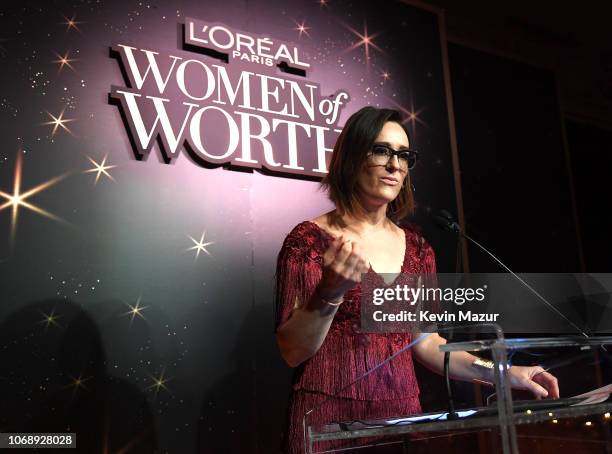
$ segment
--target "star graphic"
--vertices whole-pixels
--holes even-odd
[[[14,178],[13,195],[0,191],[0,196],[8,201],[0,205],[0,211],[11,206],[12,210],[11,233],[11,242],[15,240],[16,230],[19,208],[24,207],[51,219],[67,224],[67,222],[37,206],[31,204],[25,200],[37,193],[42,191],[62,180],[68,174],[64,174],[51,179],[25,192],[21,192],[22,155],[20,150],[17,155]]]
[[[405,117],[402,124],[411,123],[412,129],[412,135],[411,139],[413,139],[416,134],[416,122],[426,127],[428,127],[427,123],[422,120],[419,116],[424,109],[426,108],[422,108],[418,110],[415,110],[414,104],[412,100],[411,100],[409,109],[399,104],[393,100],[390,100],[393,105],[399,110],[403,113]]]
[[[59,63],[60,67],[59,65],[58,74],[62,70],[64,66],[68,67],[72,70],[76,72],[74,68],[70,63],[74,61],[77,61],[77,59],[70,59],[69,56],[69,51],[67,51],[63,56],[59,54],[54,52],[55,54],[58,58],[58,60],[51,61],[54,63]]]
[[[192,247],[187,249],[187,251],[195,249],[197,252],[194,260],[197,260],[198,256],[201,251],[205,253],[210,256],[212,256],[208,250],[207,251],[206,247],[212,244],[214,244],[214,242],[208,242],[204,243],[205,231],[204,231],[199,241],[188,235],[187,235],[192,241],[196,245]]]
[[[78,32],[82,32],[81,31],[77,26],[77,24],[80,24],[84,22],[79,22],[75,20],[75,15],[74,15],[69,19],[65,16],[63,16],[65,20],[65,22],[60,23],[66,25],[67,25],[66,31],[70,31],[70,29],[74,29],[78,31]]]
[[[317,0],[317,4],[318,3],[320,7],[327,7],[329,2],[329,0]]]
[[[161,389],[163,389],[168,392],[170,392],[167,386],[166,385],[167,382],[171,380],[171,378],[166,378],[164,377],[165,373],[165,370],[162,372],[159,377],[150,376],[153,381],[153,384],[146,389],[154,389],[155,391],[155,396],[158,396],[157,395]]]
[[[49,122],[41,123],[44,125],[54,125],[52,133],[52,137],[54,136],[59,126],[72,135],[72,133],[69,128],[64,124],[71,121],[75,121],[75,119],[63,119],[64,111],[63,109],[62,112],[56,117],[48,112],[47,113],[53,120]]]
[[[300,23],[296,21],[294,21],[297,27],[293,29],[296,30],[300,33],[299,34],[298,38],[301,38],[302,34],[304,34],[309,37],[311,36],[308,32],[308,30],[312,27],[307,27],[305,24],[305,20]]]
[[[37,323],[44,323],[45,325],[45,332],[46,332],[50,325],[53,325],[57,327],[61,326],[57,323],[57,319],[61,317],[62,316],[59,316],[55,315],[55,308],[48,314],[42,311],[40,311],[44,318]]]
[[[380,32],[370,35],[368,33],[367,29],[367,25],[364,21],[364,30],[362,34],[346,24],[345,27],[360,39],[349,48],[345,51],[348,52],[357,48],[363,46],[364,50],[365,59],[367,63],[369,63],[370,57],[369,51],[370,47],[377,50],[382,53],[383,53],[382,49],[375,44],[373,39],[380,35]]]
[[[107,171],[107,170],[118,166],[116,165],[111,165],[109,166],[105,164],[108,155],[105,155],[101,163],[98,163],[88,156],[87,157],[94,165],[95,167],[84,171],[84,173],[96,172],[96,177],[94,185],[98,182],[100,175],[103,174],[116,183],[116,180]]]
[[[74,398],[79,389],[82,389],[86,391],[89,391],[89,389],[84,383],[94,377],[90,376],[91,377],[83,377],[81,372],[78,377],[75,377],[69,376],[72,382],[65,386],[66,387],[72,387],[73,389],[72,397]]]
[[[381,72],[380,76],[382,77],[384,81],[391,79],[391,76],[389,72],[385,70],[386,71]]]
[[[133,306],[128,303],[125,304],[129,307],[130,307],[130,311],[127,312],[122,315],[131,315],[130,325],[132,324],[135,317],[138,316],[142,318],[144,320],[146,320],[142,313],[143,310],[149,307],[150,306],[140,306],[141,296],[139,296],[137,300],[135,305]]]

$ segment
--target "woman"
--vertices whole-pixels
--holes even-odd
[[[416,163],[416,152],[409,149],[409,139],[398,111],[365,107],[350,117],[336,143],[328,175],[322,184],[337,209],[295,227],[287,237],[279,254],[277,266],[277,302],[276,335],[282,356],[288,365],[296,368],[284,446],[287,453],[303,453],[303,416],[313,407],[305,423],[310,425],[350,419],[357,420],[421,413],[412,356],[431,370],[442,374],[444,356],[437,348],[446,341],[437,334],[432,334],[382,368],[339,393],[340,389],[407,344],[413,337],[409,334],[365,334],[359,332],[361,273],[435,273],[434,251],[415,230],[399,227],[396,222],[412,213],[414,204],[409,171]],[[549,397],[557,398],[559,393],[556,378],[539,367],[512,366],[509,371],[513,387],[532,391],[538,398]],[[467,352],[451,354],[450,373],[453,379],[493,381],[490,365]]]

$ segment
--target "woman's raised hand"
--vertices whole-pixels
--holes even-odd
[[[318,294],[325,299],[336,300],[340,298],[348,291],[357,285],[361,280],[361,275],[369,270],[369,263],[362,249],[357,243],[347,240],[340,236],[330,246],[323,255],[323,269],[322,278],[317,289]]]

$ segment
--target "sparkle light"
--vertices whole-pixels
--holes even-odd
[[[320,7],[327,7],[329,2],[329,0],[318,0],[317,3],[319,3]]]
[[[167,382],[171,380],[172,379],[166,378],[164,377],[165,373],[163,370],[159,377],[155,377],[151,376],[152,381],[153,379],[153,384],[146,389],[155,389],[155,393],[156,397],[157,395],[161,389],[163,389],[168,392],[170,392],[167,386],[166,385]]]
[[[413,128],[417,122],[425,126],[426,126],[426,124],[419,116],[424,109],[421,109],[417,111],[415,111],[414,107],[411,102],[411,106],[410,110],[407,109],[402,106],[399,106],[400,108],[406,116],[404,123],[409,122],[413,123],[412,124]]]
[[[75,15],[74,15],[69,19],[65,16],[63,16],[65,20],[66,21],[61,23],[67,25],[66,31],[69,31],[70,29],[74,29],[78,31],[78,32],[82,32],[81,31],[77,26],[77,24],[81,24],[83,22],[79,22],[75,20]]]
[[[26,199],[37,193],[42,191],[53,185],[65,177],[68,174],[64,174],[51,179],[25,192],[21,192],[22,154],[18,151],[16,162],[14,180],[13,195],[0,191],[0,197],[4,198],[8,201],[0,205],[0,211],[8,207],[12,207],[11,234],[11,241],[14,241],[16,230],[19,208],[24,207],[51,219],[65,223],[67,222],[49,212],[26,201]]]
[[[192,247],[187,249],[187,251],[196,249],[196,253],[195,260],[199,257],[199,253],[202,252],[206,253],[208,256],[212,256],[208,250],[207,251],[206,247],[212,244],[214,244],[214,242],[204,242],[205,232],[206,231],[204,231],[199,241],[188,235],[187,235],[192,241],[192,242],[196,245]]]
[[[416,134],[416,122],[426,127],[429,126],[419,116],[425,108],[415,110],[413,101],[411,101],[409,109],[403,106],[392,100],[390,100],[393,105],[399,110],[403,113],[405,117],[402,124],[411,123],[412,127],[412,135],[411,139],[413,139]]]
[[[58,70],[58,74],[62,70],[64,66],[67,66],[72,70],[76,72],[74,68],[70,63],[74,61],[78,61],[75,59],[70,59],[69,56],[69,52],[66,52],[63,56],[59,54],[55,53],[58,58],[58,60],[51,61],[54,63],[58,63],[60,65]]]
[[[360,33],[351,27],[347,25],[344,26],[360,39],[350,47],[346,52],[351,51],[359,47],[363,46],[366,63],[369,63],[370,57],[369,50],[370,46],[374,49],[378,50],[379,52],[383,53],[382,49],[374,43],[373,39],[380,34],[379,32],[371,35],[368,34],[367,25],[364,21],[364,29],[363,33]]]
[[[89,391],[89,389],[84,383],[94,377],[90,376],[91,377],[84,377],[80,373],[78,377],[74,377],[70,376],[71,381],[72,382],[65,386],[68,387],[72,387],[73,389],[73,399],[79,389],[82,389],[86,391]]]
[[[62,316],[56,316],[55,313],[55,308],[48,314],[42,311],[40,311],[44,318],[38,322],[40,323],[44,323],[45,325],[45,332],[49,327],[51,325],[53,325],[59,327],[59,325],[56,320]]]
[[[69,128],[64,124],[71,121],[75,121],[75,119],[63,119],[64,111],[63,109],[62,112],[56,117],[47,111],[47,113],[53,120],[49,122],[41,123],[44,125],[54,125],[52,133],[53,138],[59,126],[72,135],[72,133]]]
[[[149,307],[150,306],[140,306],[141,296],[139,296],[137,300],[135,305],[133,306],[128,303],[125,304],[129,307],[130,307],[130,311],[127,312],[122,315],[131,315],[130,325],[132,324],[135,317],[138,316],[145,320],[145,318],[142,313],[143,310]]]
[[[388,71],[384,71],[380,74],[384,81],[386,81],[390,79],[390,73]]]
[[[96,172],[96,177],[94,185],[98,182],[100,175],[103,174],[116,183],[116,180],[107,171],[107,170],[118,166],[116,165],[111,165],[109,166],[105,164],[108,155],[105,155],[101,163],[98,163],[88,156],[87,157],[94,165],[95,167],[84,171],[84,173]]]
[[[312,27],[308,27],[305,25],[305,21],[303,21],[300,23],[299,23],[296,21],[294,21],[297,26],[294,30],[297,30],[299,33],[299,38],[301,38],[302,34],[306,34],[306,36],[310,37],[308,31]]]

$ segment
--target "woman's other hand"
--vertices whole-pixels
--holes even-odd
[[[516,389],[521,389],[531,391],[537,399],[547,398],[559,398],[559,389],[557,377],[547,372],[541,366],[511,366],[508,371],[511,386]]]

